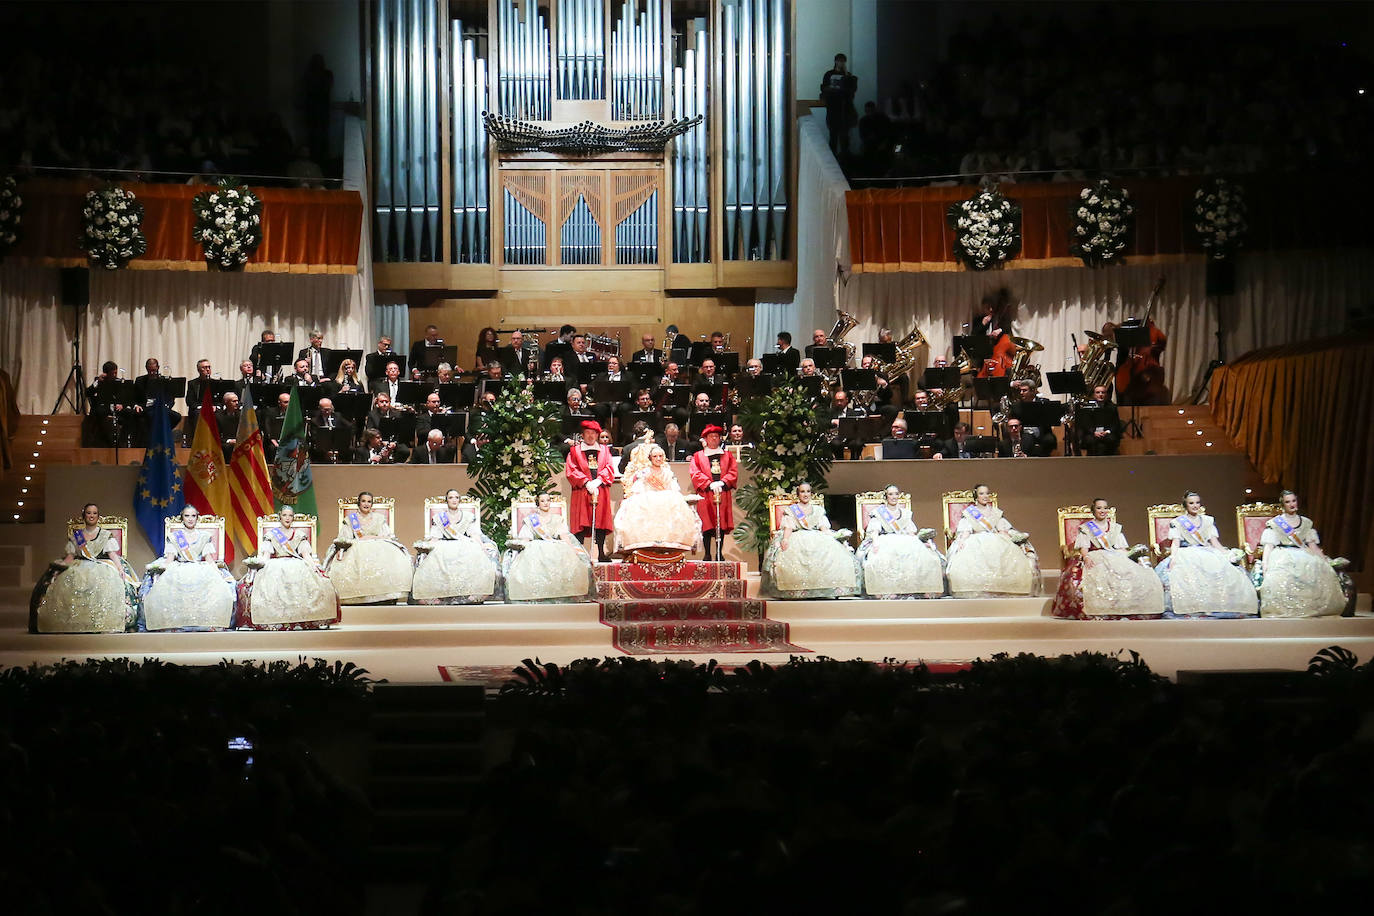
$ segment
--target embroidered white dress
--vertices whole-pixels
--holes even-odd
[[[1102,533],[1100,537],[1094,536],[1086,523],[1079,527],[1073,546],[1075,550],[1088,552],[1081,558],[1082,570],[1077,586],[1081,591],[1081,608],[1083,617],[1146,617],[1163,615],[1165,608],[1163,585],[1153,571],[1127,556],[1129,545],[1121,527],[1114,523],[1098,523]]]
[[[957,597],[969,597],[1019,595],[1034,596],[1040,593],[1041,579],[1037,555],[1028,541],[1020,546],[1011,540],[1012,527],[998,507],[990,506],[970,506],[965,509],[956,526],[956,540],[947,553],[947,572],[951,594]]]
[[[504,558],[507,599],[512,602],[569,601],[589,601],[595,590],[592,564],[586,551],[567,537],[568,531],[562,515],[536,513],[527,516]]]
[[[1261,546],[1270,548],[1264,564],[1260,595],[1260,612],[1263,617],[1306,617],[1340,615],[1346,603],[1338,577],[1329,560],[1310,551],[1298,544],[1319,544],[1320,540],[1311,520],[1304,516],[1284,514],[1267,523],[1260,540]]]
[[[701,520],[683,498],[677,478],[666,464],[659,467],[648,465],[633,472],[632,478],[623,481],[626,496],[613,516],[617,549],[622,551],[650,547],[659,547],[695,550],[700,546]]]
[[[286,530],[279,526],[268,526],[260,540],[257,559],[262,565],[247,572],[240,587],[241,616],[240,625],[257,629],[310,629],[337,622],[340,618],[340,602],[330,578],[323,573],[307,532],[300,529]]]
[[[1155,569],[1164,586],[1166,607],[1172,616],[1200,616],[1233,617],[1254,616],[1259,613],[1257,591],[1244,571],[1232,563],[1229,551],[1211,546],[1209,541],[1220,538],[1214,520],[1206,514],[1191,516],[1183,514],[1170,521],[1169,536],[1172,545],[1169,556]]]
[[[835,538],[823,507],[817,503],[802,504],[798,503],[784,509],[780,528],[773,536],[761,567],[761,591],[771,597],[795,599],[852,596],[860,592],[859,572],[853,551]],[[788,532],[787,547],[783,548],[784,531]]]
[[[455,511],[443,508],[433,519],[426,539],[415,545],[419,553],[410,597],[415,603],[446,604],[479,603],[497,595],[499,583],[499,557],[495,544],[482,535],[475,514],[461,508]]]
[[[891,507],[884,504],[867,508],[869,515],[865,528],[866,537],[855,555],[862,571],[864,594],[870,597],[890,598],[909,597],[940,597],[945,593],[944,560],[932,540],[920,540],[911,512],[902,506]]]
[[[104,528],[89,533],[83,530],[81,546],[72,537],[67,540],[64,556],[71,555],[75,560],[65,567],[55,563],[36,585],[31,603],[31,631],[41,633],[81,633],[122,632],[134,627],[138,603],[137,580],[128,563],[118,553],[117,543]]]
[[[325,561],[325,566],[340,600],[344,603],[361,604],[391,602],[407,598],[411,590],[413,569],[409,552],[396,539],[382,515],[374,511],[367,513],[357,512],[358,530],[354,529],[350,519],[346,519]]]
[[[198,528],[187,529],[178,525],[167,535],[163,557],[151,564],[143,586],[143,628],[147,630],[191,629],[226,629],[232,626],[237,587],[229,572],[218,564],[215,532]],[[185,548],[179,543],[178,533],[185,542]]]

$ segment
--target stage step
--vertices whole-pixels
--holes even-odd
[[[685,560],[681,562],[660,565],[625,562],[595,564],[594,571],[597,582],[680,582],[740,579],[743,571],[740,563],[693,560]]]
[[[716,599],[669,598],[665,599],[638,599],[601,601],[601,621],[608,624],[637,623],[711,623],[760,621],[766,618],[766,602],[755,599],[726,598]]]
[[[666,596],[682,599],[709,600],[720,599],[743,599],[748,597],[749,584],[745,579],[700,580],[684,582],[672,581],[597,581],[597,598],[602,601],[613,600],[617,601],[654,600]]]

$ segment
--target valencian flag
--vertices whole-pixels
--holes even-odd
[[[185,505],[181,469],[177,466],[168,405],[160,395],[155,400],[149,416],[149,438],[134,493],[134,513],[157,557],[164,551],[164,518],[179,514]]]
[[[230,507],[228,515],[229,525],[235,539],[247,553],[257,553],[257,518],[273,513],[271,485],[264,453],[262,437],[249,387],[244,386],[236,444],[231,456],[229,470]]]
[[[185,487],[186,503],[195,507],[202,516],[226,516],[231,508],[227,466],[224,460],[216,418],[214,412],[211,386],[206,385],[187,465]],[[225,563],[233,563],[233,542],[226,539]]]
[[[304,419],[300,401],[298,386],[292,386],[272,469],[272,492],[279,504],[292,506],[297,514],[318,515]]]

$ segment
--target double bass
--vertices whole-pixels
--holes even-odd
[[[1143,319],[1131,318],[1120,324],[1108,322],[1102,328],[1103,337],[1114,341],[1117,328],[1146,328],[1149,334],[1149,343],[1145,345],[1118,349],[1118,364],[1115,380],[1115,388],[1119,402],[1140,405],[1165,403],[1167,399],[1164,370],[1160,358],[1167,344],[1167,336],[1152,320],[1151,315],[1166,278],[1161,275],[1153,289]]]

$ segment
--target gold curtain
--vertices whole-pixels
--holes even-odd
[[[1212,414],[1220,426],[1247,455],[1266,481],[1298,492],[1302,513],[1312,518],[1328,555],[1344,555],[1365,572],[1362,582],[1374,571],[1374,540],[1370,537],[1371,510],[1374,499],[1374,403],[1374,334],[1361,334],[1257,350],[1214,372],[1211,389]]]

